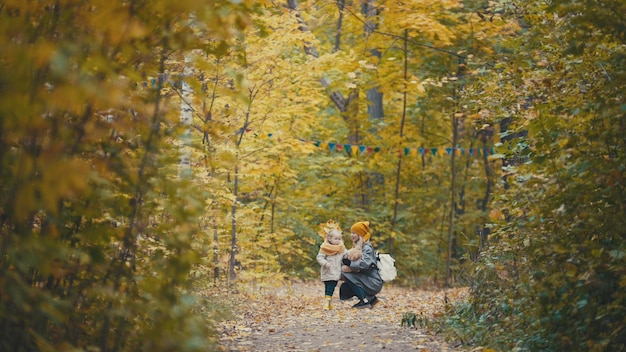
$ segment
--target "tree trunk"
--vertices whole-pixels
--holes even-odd
[[[345,0],[337,0],[337,4],[339,11],[339,16],[338,20],[336,33],[335,38],[335,43],[334,47],[333,52],[335,52],[339,51],[340,47],[341,39],[341,33],[343,21],[343,12],[345,5]]]
[[[366,98],[368,102],[367,110],[369,119],[381,119],[384,117],[383,104],[383,95],[378,86],[375,86],[366,91]],[[366,20],[364,26],[364,32],[366,37],[369,37],[377,27],[377,26],[374,20],[378,13],[378,7],[375,6],[376,0],[364,0],[362,3],[362,12]],[[379,61],[381,57],[381,52],[376,48],[372,49],[369,53]],[[405,47],[406,45],[406,30],[405,32]],[[406,54],[406,47],[405,52]]]
[[[454,218],[456,210],[456,184],[456,151],[454,150],[451,154],[450,169],[451,167],[451,180],[450,193],[451,195],[448,230],[448,242],[446,266],[446,278],[445,285],[447,288],[451,287],[451,263],[453,239],[454,223]],[[456,116],[456,112],[452,114],[453,137],[452,144],[454,149],[455,147],[457,142]]]
[[[191,127],[193,118],[192,113],[192,109],[190,105],[190,101],[192,94],[192,90],[191,88],[184,78],[192,75],[191,60],[186,54],[184,60],[185,64],[183,71],[183,76],[181,90],[181,100],[180,107],[181,111],[180,120],[180,124],[185,127],[184,132],[179,136],[180,145],[180,149],[178,169],[178,177],[185,179],[190,178],[191,174],[191,155],[189,147],[191,143]]]
[[[238,134],[238,138],[236,142],[236,155],[233,185],[233,193],[234,199],[231,208],[231,250],[229,264],[229,276],[232,281],[236,278],[236,268],[239,264],[236,258],[238,252],[237,241],[237,206],[239,202],[238,188],[239,184],[239,175],[240,151],[239,149],[246,130],[250,122],[250,114],[252,105],[255,97],[258,92],[255,88],[251,88],[249,96],[249,101],[245,115],[245,119],[242,128],[240,129],[241,133]]]
[[[234,183],[233,192],[234,198],[233,202],[231,206],[231,249],[229,261],[229,276],[230,280],[236,279],[236,273],[235,269],[237,265],[236,255],[238,251],[237,246],[237,226],[236,215],[238,199],[238,181],[239,183],[238,174],[239,167],[238,164],[239,157],[237,154],[237,159],[234,172]]]
[[[406,119],[407,97],[408,62],[408,44],[407,40],[408,34],[408,30],[405,30],[404,35],[404,78],[403,108],[400,129],[399,133],[401,142],[403,139],[403,131]],[[400,149],[396,174],[396,181],[394,199],[394,206],[393,215],[391,223],[391,231],[394,231],[397,218],[399,203],[399,192],[401,185],[401,177],[402,165],[403,151]],[[394,240],[391,236],[388,241],[388,247],[387,249],[389,253],[393,253]]]

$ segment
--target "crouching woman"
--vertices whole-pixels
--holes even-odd
[[[340,288],[340,300],[348,300],[355,296],[360,300],[352,308],[372,308],[378,301],[377,294],[382,290],[383,282],[376,267],[376,258],[374,250],[369,240],[371,236],[369,227],[370,223],[366,221],[364,222],[358,222],[352,225],[350,235],[354,246],[345,254],[342,260],[342,278],[344,281]]]

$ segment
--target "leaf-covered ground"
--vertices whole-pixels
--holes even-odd
[[[420,320],[430,319],[444,311],[446,299],[449,303],[467,298],[467,289],[432,290],[410,289],[387,284],[379,295],[380,302],[372,309],[354,309],[350,307],[357,301],[338,301],[338,287],[334,299],[334,310],[323,310],[323,284],[319,282],[300,282],[281,287],[257,289],[254,293],[238,293],[239,306],[233,320],[223,322],[220,327],[220,350],[225,351],[403,351],[461,351],[465,349],[446,342],[440,337],[419,326]],[[417,326],[403,326],[402,321],[408,314],[417,316]]]

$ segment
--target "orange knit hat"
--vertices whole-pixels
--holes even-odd
[[[363,222],[358,222],[352,225],[351,230],[351,232],[355,233],[362,237],[364,242],[368,241],[370,239],[371,235],[369,231],[369,227],[370,223],[369,221],[365,221]]]

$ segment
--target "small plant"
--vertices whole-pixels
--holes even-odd
[[[416,317],[415,313],[409,312],[405,312],[402,316],[401,326],[403,327],[406,326],[408,327],[415,326],[416,318]]]
[[[405,326],[410,328],[411,327],[418,327],[423,328],[427,327],[428,323],[428,318],[427,318],[422,315],[418,315],[412,312],[405,312],[402,316],[401,326],[403,327]]]

